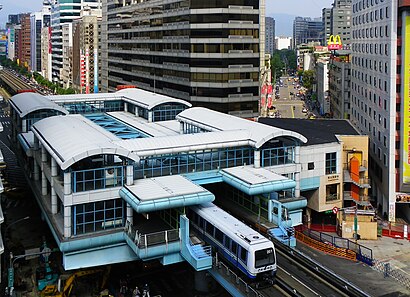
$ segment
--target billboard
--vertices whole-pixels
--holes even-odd
[[[403,183],[410,184],[410,126],[410,85],[410,55],[406,54],[402,54],[403,58],[403,73],[403,114],[403,132],[402,136],[403,142]],[[405,33],[402,37],[404,40],[404,49],[402,49],[402,53],[407,53],[410,49],[410,16],[406,16],[405,21]]]
[[[343,46],[341,40],[340,35],[330,35],[328,42],[328,50],[338,50],[342,49]]]

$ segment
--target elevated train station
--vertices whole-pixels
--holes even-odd
[[[253,122],[203,108],[193,108],[185,101],[136,89],[125,89],[115,93],[54,96],[48,97],[33,93],[19,94],[11,98],[12,139],[22,160],[26,174],[42,212],[63,255],[63,267],[68,270],[130,261],[159,259],[164,265],[187,261],[198,271],[212,268],[210,249],[204,246],[193,248],[188,224],[184,223],[187,207],[212,202],[229,210],[237,209],[248,215],[246,219],[259,228],[264,227],[280,240],[291,244],[295,242],[291,229],[302,220],[302,210],[307,204],[306,199],[300,196],[300,145],[308,140],[299,133]]]

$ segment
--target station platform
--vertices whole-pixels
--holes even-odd
[[[409,290],[391,277],[384,277],[383,273],[378,272],[362,262],[348,260],[332,256],[312,248],[298,241],[296,248],[307,256],[320,263],[342,277],[352,282],[372,296],[409,296]],[[410,251],[408,247],[394,253],[391,249],[398,245],[390,241],[391,239],[382,238],[374,242],[373,247],[377,245],[381,250],[395,254],[398,258],[402,259],[408,268],[410,265],[410,259],[409,255]],[[360,244],[373,248],[364,241],[360,241]],[[379,254],[375,248],[374,256],[376,259]],[[403,240],[395,240],[399,243],[403,243]]]

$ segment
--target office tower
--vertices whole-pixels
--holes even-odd
[[[12,14],[8,15],[8,22],[9,24],[13,24],[16,25],[21,23],[21,14]]]
[[[100,54],[101,56],[100,43],[101,21],[102,17],[101,10],[97,9],[93,10],[85,9],[81,12],[81,17],[73,22],[73,57],[72,66],[73,88],[80,91],[80,93],[99,93],[100,82],[99,75],[101,73],[101,69]]]
[[[67,49],[63,51],[63,25],[72,23],[74,19],[78,18],[82,9],[87,6],[92,9],[101,8],[101,0],[53,0],[51,12],[51,20],[52,34],[51,38],[52,48],[52,77],[54,82],[57,82],[65,85],[70,84],[67,80],[67,71],[70,70],[63,67],[68,58],[66,57],[64,62],[64,53],[70,52]],[[72,43],[72,36],[65,36],[65,43],[68,44]],[[70,32],[70,26],[65,26],[65,32]]]
[[[293,47],[295,48],[301,44],[307,44],[311,42],[323,42],[323,26],[321,18],[312,19],[308,17],[296,17],[293,23]]]
[[[405,1],[363,1],[353,0],[352,5],[353,12],[352,19],[352,104],[351,120],[360,131],[370,136],[370,144],[369,148],[370,156],[368,166],[372,175],[371,186],[371,194],[381,214],[390,221],[395,221],[397,213],[410,218],[410,209],[406,203],[409,197],[410,188],[409,169],[409,91],[408,87],[409,73],[410,30],[410,5]]]
[[[30,47],[31,42],[30,37],[31,37],[30,14],[26,13],[28,14],[22,14],[21,17],[21,27],[18,31],[18,47],[15,49],[17,50],[16,54],[19,61],[19,65],[28,68],[26,69],[30,69],[31,49],[31,45]]]
[[[186,100],[197,106],[205,106],[212,109],[245,117],[252,117],[258,115],[259,86],[259,66],[264,65],[265,31],[264,0],[250,2],[242,0],[212,1],[191,1],[183,0],[170,3],[166,1],[131,2],[103,0],[102,53],[102,82],[104,91],[114,91],[118,85],[135,85],[140,88]],[[175,16],[169,17],[170,11]]]
[[[322,11],[322,20],[323,32],[323,37],[322,44],[325,45],[326,45],[331,34],[331,8],[323,8]]]
[[[21,25],[8,24],[7,27],[7,43],[8,51],[7,58],[11,60],[14,60],[15,56],[15,52],[16,32],[15,30],[16,26],[20,26]]]
[[[352,0],[335,0],[332,7],[331,12],[331,35],[340,35],[341,39],[344,49],[349,49],[351,41],[351,28],[352,6]]]
[[[265,30],[266,28],[265,35],[265,53],[268,53],[272,55],[275,48],[275,20],[271,17],[266,17],[265,20]]]
[[[51,10],[51,6],[48,0],[44,0],[43,3],[43,7],[42,11],[38,12],[31,13],[30,17],[31,31],[30,35],[31,43],[31,50],[30,48],[31,58],[30,64],[31,66],[31,70],[35,71],[40,72],[42,68],[41,65],[41,32],[42,28],[50,26]]]

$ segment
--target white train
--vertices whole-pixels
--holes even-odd
[[[212,203],[208,203],[201,205],[193,206],[188,209],[188,217],[191,221],[191,225],[195,228],[204,239],[216,249],[218,253],[232,265],[237,268],[249,278],[254,280],[258,283],[264,281],[272,284],[277,270],[275,249],[273,243],[262,235]]]

